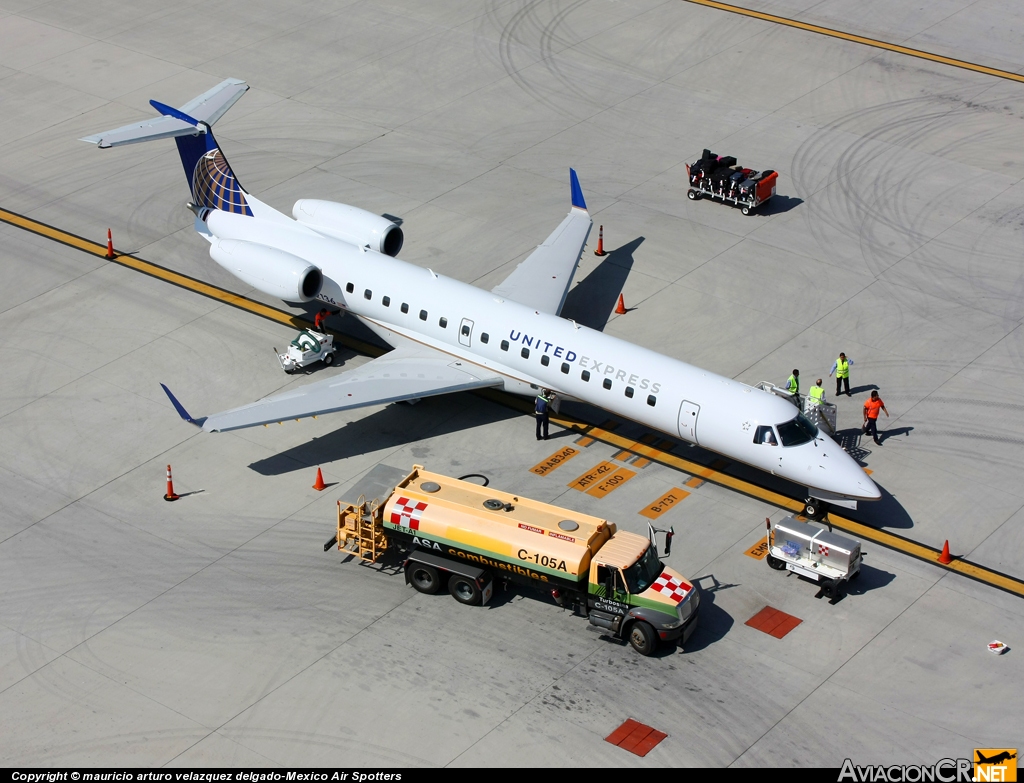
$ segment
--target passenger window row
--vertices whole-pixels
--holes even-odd
[[[561,362],[560,371],[564,374],[569,374],[572,366],[566,362]],[[589,382],[591,377],[590,371],[582,369],[580,378],[584,382]],[[542,354],[540,360],[541,365],[546,367],[550,365],[550,355]],[[613,389],[613,381],[609,378],[605,378],[602,383],[604,389],[609,390]],[[632,399],[635,393],[634,387],[626,386],[624,392],[626,397]],[[653,408],[658,400],[655,395],[648,395],[646,403]],[[480,334],[479,340],[483,344],[489,344],[489,334],[484,332]],[[530,349],[524,346],[520,352],[521,358],[528,359],[530,355]],[[501,340],[500,349],[505,352],[509,351],[510,345],[508,340]],[[468,337],[471,333],[471,328],[467,325],[462,325],[461,334]],[[420,321],[426,321],[428,317],[427,310],[419,310],[419,317]],[[372,299],[372,289],[364,289],[364,297],[367,301]],[[440,328],[447,328],[447,318],[441,317],[438,322]],[[390,306],[391,298],[383,295],[381,302],[386,307]],[[406,315],[409,311],[409,305],[403,302],[400,307],[401,312]],[[354,293],[354,284],[350,282],[346,286],[346,293]]]

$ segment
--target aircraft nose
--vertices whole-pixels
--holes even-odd
[[[866,474],[861,466],[844,450],[836,443],[830,441],[829,455],[830,460],[835,460],[834,464],[843,465],[839,472],[846,489],[839,491],[860,500],[877,500],[881,498],[880,490],[873,480]]]

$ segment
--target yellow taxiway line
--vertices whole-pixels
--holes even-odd
[[[46,224],[0,208],[0,221],[134,270],[276,322],[299,329],[304,329],[312,325],[311,321],[279,309],[144,260],[133,255],[114,252],[113,258],[107,258],[107,246]],[[334,333],[337,339],[352,350],[375,357],[385,353],[379,347],[345,335]]]
[[[775,15],[752,10],[712,0],[683,0],[686,2],[769,22],[872,47],[1008,80],[1024,83],[1023,75],[896,44]]]
[[[107,246],[9,211],[0,209],[0,221],[63,244],[284,325],[302,329],[312,324],[306,319],[179,273],[129,254],[114,253],[114,257],[107,259]],[[620,449],[632,452],[680,471],[759,499],[774,506],[798,513],[803,509],[803,502],[726,474],[723,467],[705,465],[682,458],[657,445],[618,435],[609,429],[561,415],[552,415],[551,422]],[[1024,581],[961,559],[955,559],[948,565],[937,563],[939,551],[908,539],[843,517],[829,514],[833,526],[869,541],[887,547],[1005,591],[1024,597]],[[532,413],[532,404],[520,397],[490,389],[480,389],[475,394],[525,413]],[[355,351],[375,357],[385,353],[379,347],[333,331],[340,342]]]

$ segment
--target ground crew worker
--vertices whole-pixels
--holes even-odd
[[[799,369],[794,369],[789,379],[788,377],[786,390],[793,395],[793,400],[798,407],[800,406],[799,395]]]
[[[879,410],[884,411],[888,419],[889,414],[877,391],[873,389],[870,399],[866,401],[863,408],[864,416],[863,432],[872,434],[874,443],[878,445],[882,445],[877,432],[877,422]]]
[[[825,403],[825,393],[822,384],[822,379],[820,378],[816,380],[815,385],[810,388],[808,396],[811,404],[818,405]]]
[[[849,367],[854,364],[853,360],[847,358],[844,352],[841,352],[838,358],[830,371],[829,376],[836,375],[836,396],[841,395],[840,386],[845,384],[845,392],[847,396],[851,396],[849,385]]]
[[[537,396],[535,403],[536,431],[536,440],[549,439],[548,429],[549,425],[550,408],[555,399],[555,394],[549,390],[542,388]]]
[[[329,314],[327,308],[322,309],[316,314],[314,322],[315,330],[319,332],[323,332],[324,322],[326,318]]]

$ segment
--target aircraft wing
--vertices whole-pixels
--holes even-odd
[[[541,312],[558,315],[562,308],[592,226],[592,220],[588,212],[575,171],[570,168],[572,207],[568,215],[549,237],[500,284],[491,291],[495,294],[531,307]]]
[[[496,374],[419,345],[402,345],[394,350],[355,369],[230,410],[208,416],[204,419],[192,419],[167,387],[161,384],[181,417],[207,431],[227,431],[319,415],[343,410],[493,386],[502,385],[502,379]]]

